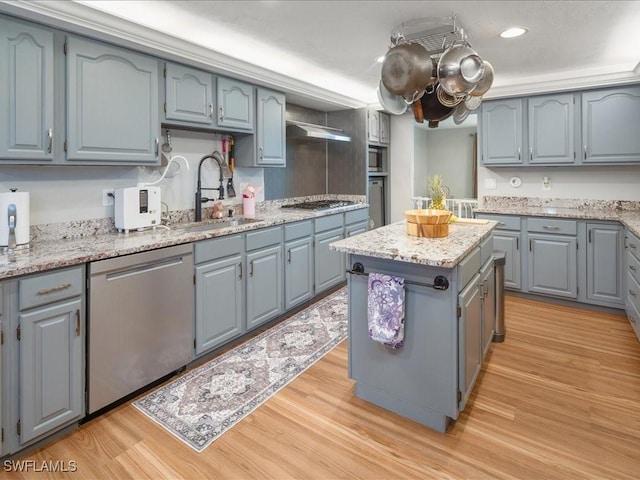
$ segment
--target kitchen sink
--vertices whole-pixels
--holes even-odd
[[[259,222],[262,220],[249,218],[232,218],[223,220],[213,221],[205,223],[200,223],[184,227],[176,228],[176,231],[188,232],[201,232],[241,226],[242,225]]]

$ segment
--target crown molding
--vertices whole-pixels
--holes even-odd
[[[250,83],[283,91],[292,102],[324,110],[336,110],[346,108],[360,108],[366,106],[365,102],[281,74],[243,61],[173,36],[129,21],[72,1],[5,1],[0,4],[0,13],[7,13],[14,16],[41,23],[77,34],[86,35],[97,39],[140,51],[170,61],[175,61],[218,74],[230,76]]]

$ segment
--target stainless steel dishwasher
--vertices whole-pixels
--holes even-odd
[[[192,245],[188,244],[171,247],[89,263],[88,368],[88,413],[93,413],[164,376],[184,366],[193,359],[194,298]]]

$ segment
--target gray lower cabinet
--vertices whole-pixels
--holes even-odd
[[[491,344],[493,337],[495,325],[495,303],[496,299],[495,284],[495,279],[494,260],[492,255],[481,268],[480,273],[479,285],[480,289],[482,304],[482,338],[483,358],[487,353]]]
[[[230,340],[243,333],[243,324],[242,305],[243,301],[242,256],[238,254],[196,265],[195,270],[196,294],[195,331],[196,338],[195,351],[196,355],[201,354]]]
[[[461,393],[459,400],[458,408],[461,412],[466,404],[482,365],[483,353],[482,308],[482,295],[479,287],[480,277],[477,273],[458,296],[459,315],[458,322],[458,351],[459,359],[458,388]]]
[[[345,225],[345,237],[349,237],[363,233],[365,233],[368,229],[368,222],[364,221],[350,225]]]
[[[3,385],[4,373],[4,362],[3,358],[5,354],[4,342],[0,342],[0,431],[4,432],[4,392],[5,390]],[[4,338],[5,325],[7,317],[5,311],[5,306],[6,302],[4,296],[5,289],[4,288],[4,283],[0,283],[0,337]],[[0,456],[4,456],[4,442],[0,442]]]
[[[51,161],[53,157],[54,115],[54,46],[53,31],[43,27],[0,16],[0,68],[2,81],[0,83],[0,158],[9,163],[38,163],[30,161]]]
[[[160,116],[159,111],[159,63],[157,59],[99,42],[77,37],[69,36],[66,43],[67,101],[67,160],[76,164],[93,164],[154,165],[159,163]]]
[[[529,244],[528,261],[528,284],[527,288],[529,292],[572,298],[577,298],[577,238],[561,235],[553,235],[530,233],[528,237]]]
[[[2,403],[4,407],[4,434],[3,454],[11,454],[80,419],[84,414],[85,344],[84,265],[21,277],[2,283],[3,296],[2,329],[5,341],[2,347],[3,363]]]
[[[607,224],[587,223],[587,251],[586,274],[587,283],[586,296],[590,301],[620,306],[624,304],[623,289],[624,274],[622,270],[624,250],[624,231],[622,226],[614,224]]]
[[[216,113],[218,126],[230,128],[237,130],[253,131],[254,127],[254,86],[235,80],[223,77],[217,77],[217,83],[216,96],[217,108]]]
[[[177,64],[167,63],[165,67],[165,93],[164,116],[166,121],[181,121],[211,127],[215,125],[213,91],[214,93],[214,78],[211,73]]]
[[[625,232],[625,260],[626,288],[624,296],[625,304],[625,311],[638,339],[640,340],[640,239],[630,231]]]
[[[332,251],[329,249],[329,245],[334,242],[344,238],[343,214],[337,214],[316,219],[315,224],[314,253],[314,292],[318,293],[334,286],[345,280],[345,271],[346,259],[343,253]]]
[[[282,279],[283,264],[282,257],[282,244],[279,244],[246,254],[247,274],[247,330],[252,329],[279,315],[284,312],[283,302]]]
[[[313,283],[313,225],[313,220],[307,220],[290,224],[284,226],[284,243],[285,263],[284,279],[285,311],[299,304],[312,298],[314,294]]]
[[[517,290],[522,288],[521,256],[520,252],[521,236],[521,232],[505,231],[495,229],[493,238],[495,250],[504,251],[506,255],[505,259],[504,276],[505,287]]]
[[[584,92],[582,94],[582,160],[584,164],[601,163],[640,163],[640,137],[638,133],[638,126],[640,122],[640,85],[621,88],[614,88]]]

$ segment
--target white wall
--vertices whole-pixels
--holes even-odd
[[[431,129],[426,131],[426,160],[429,177],[437,174],[442,177],[444,185],[449,186],[451,198],[473,198],[473,173],[474,151],[476,126],[465,128]],[[415,183],[423,185],[424,195],[428,195],[427,186],[427,176],[417,179]],[[417,157],[415,163],[419,163]]]
[[[0,171],[0,191],[7,191],[11,188],[30,192],[30,220],[33,225],[38,224],[113,217],[113,207],[102,207],[102,189],[134,186],[139,182],[150,182],[159,179],[164,168],[134,167],[28,166],[1,166]],[[213,134],[171,130],[173,150],[170,155],[183,155],[188,161],[191,168],[188,172],[182,161],[179,173],[171,178],[165,178],[160,184],[163,200],[171,211],[194,208],[197,168],[200,158],[216,149],[222,151],[219,137]],[[248,183],[261,188],[257,200],[263,201],[264,177],[262,168],[235,168],[234,183],[237,195],[236,199],[227,199],[226,203],[241,203],[241,187]],[[203,163],[202,174],[203,186],[217,187],[218,183],[218,167],[214,160]],[[217,197],[217,192],[213,191],[212,195]]]
[[[428,137],[426,130],[414,126],[414,166],[413,189],[412,191],[414,196],[428,196],[427,178],[430,174],[429,168],[428,143],[427,141]]]
[[[507,196],[553,198],[591,199],[612,200],[640,200],[640,166],[610,166],[600,167],[585,166],[581,167],[522,167],[494,168],[490,169],[479,167],[478,172],[478,197],[487,196]],[[511,187],[508,180],[516,175],[522,180],[522,185],[518,188]],[[542,189],[542,180],[543,176],[549,176],[551,189],[546,191]],[[496,189],[487,189],[485,183],[489,178],[497,181]]]

